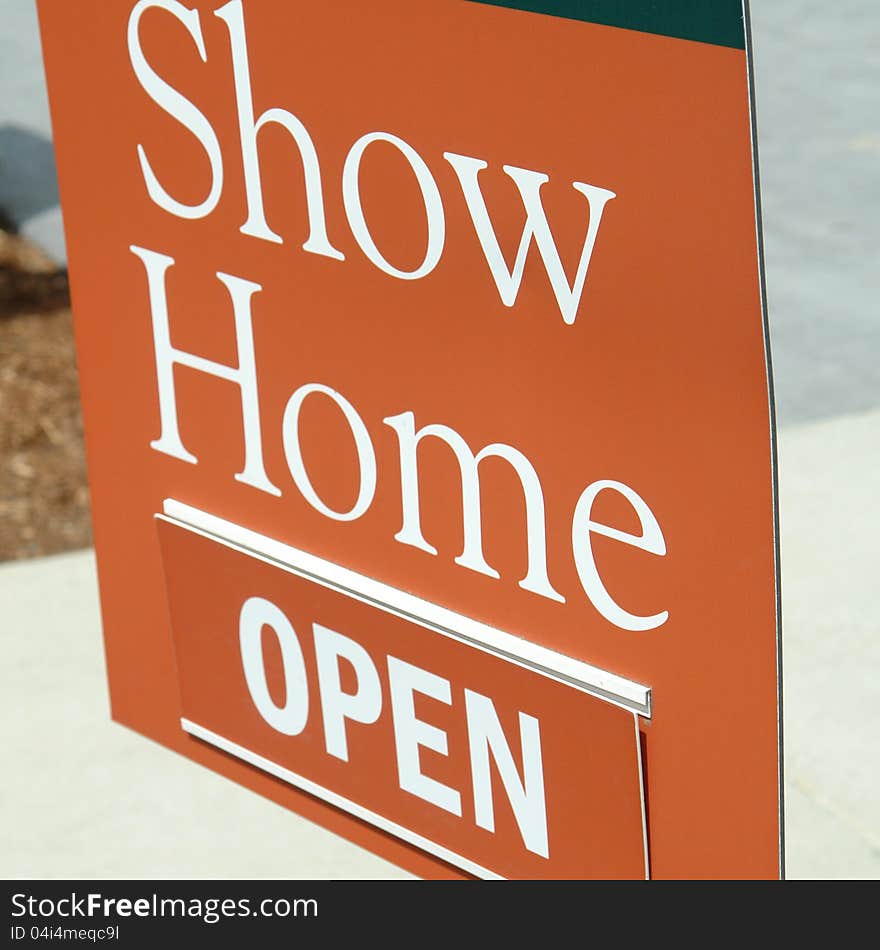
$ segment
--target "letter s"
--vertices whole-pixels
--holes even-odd
[[[209,194],[201,204],[189,205],[177,201],[162,187],[153,171],[142,145],[138,143],[137,150],[143,175],[149,196],[162,209],[180,218],[199,219],[211,213],[217,205],[222,191],[223,179],[222,155],[218,138],[206,117],[185,97],[157,75],[145,58],[140,44],[139,29],[141,17],[148,9],[159,8],[171,14],[184,25],[194,41],[203,62],[207,62],[207,55],[197,10],[190,10],[175,0],[139,0],[129,18],[127,35],[129,56],[135,73],[142,87],[157,104],[189,130],[202,145],[210,161],[212,182]]]

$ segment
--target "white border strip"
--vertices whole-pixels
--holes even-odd
[[[483,879],[504,880],[502,876],[354,802],[287,769],[268,759],[185,718],[180,718],[181,726],[185,732],[226,752],[297,788],[330,804],[426,852],[475,876]]]
[[[297,575],[398,616],[445,636],[450,637],[561,682],[647,718],[651,718],[651,688],[647,687],[472,619],[334,563],[173,499],[166,499],[163,504],[164,514],[155,517],[171,522],[251,555],[273,563]]]

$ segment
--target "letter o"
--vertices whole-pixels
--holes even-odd
[[[239,620],[239,637],[243,669],[250,694],[259,713],[270,726],[284,735],[295,736],[302,732],[308,719],[309,701],[305,663],[300,644],[293,627],[284,613],[270,601],[257,597],[250,597],[242,607]],[[268,625],[275,634],[281,650],[286,688],[286,700],[283,708],[276,705],[268,689],[262,645],[262,628]]]
[[[429,168],[419,154],[405,141],[389,133],[375,132],[364,135],[351,147],[344,165],[342,179],[344,206],[351,229],[360,247],[371,262],[382,271],[394,277],[404,280],[415,280],[424,277],[435,268],[441,257],[445,241],[445,215],[439,190]],[[422,194],[428,226],[428,240],[425,256],[421,265],[413,271],[404,271],[391,265],[378,249],[366,224],[360,199],[359,186],[360,163],[367,146],[377,141],[384,141],[396,147],[407,160],[414,172]]]
[[[319,384],[307,384],[297,389],[288,402],[284,413],[282,425],[282,439],[284,451],[290,473],[298,489],[311,506],[329,518],[340,521],[353,521],[362,516],[370,507],[375,493],[376,481],[376,462],[374,449],[365,425],[355,409],[341,394],[326,386]],[[352,508],[346,512],[339,512],[326,505],[316,492],[305,469],[299,439],[299,414],[306,397],[313,393],[321,393],[332,399],[342,411],[354,438],[359,463],[360,485],[357,498]]]

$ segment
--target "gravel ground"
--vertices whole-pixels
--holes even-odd
[[[91,545],[91,531],[77,374],[66,275],[34,245],[7,230],[0,230],[0,437],[0,561],[57,553]]]

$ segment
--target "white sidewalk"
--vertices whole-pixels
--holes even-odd
[[[220,878],[403,878],[406,873],[242,788],[109,721],[93,557],[85,552],[0,567],[0,648],[4,657],[2,743],[5,763],[0,858],[1,877]],[[880,466],[880,411],[876,412],[818,423],[784,432],[781,439],[784,593],[788,872],[790,877],[880,877],[880,827],[876,808],[880,766],[876,750],[880,701],[880,606],[877,595],[877,473]]]
[[[0,878],[234,879],[239,878],[405,878],[407,873],[245,789],[110,721],[93,554],[86,552],[0,566],[0,647],[3,657],[1,738],[4,766],[0,794]]]
[[[880,741],[880,512],[880,410],[784,430],[780,438],[786,787],[790,876],[853,877],[880,878]]]

